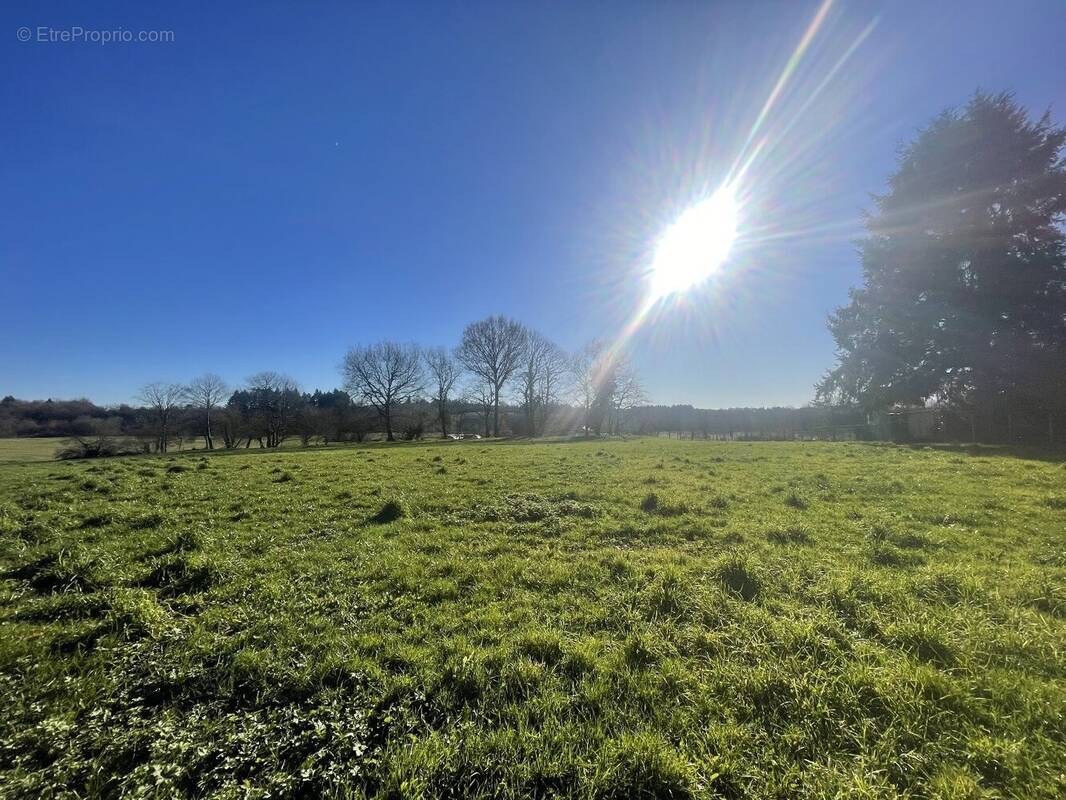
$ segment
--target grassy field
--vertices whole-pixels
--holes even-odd
[[[456,797],[1059,798],[1066,795],[1066,471],[1058,461],[864,444],[724,444],[651,440],[600,443],[407,445],[0,466],[0,796],[341,797]]]
[[[23,463],[55,460],[56,451],[70,439],[64,437],[23,437],[19,438],[0,438],[0,463]],[[180,448],[176,443],[171,446],[175,455],[183,455],[193,451],[206,449],[204,437],[191,437],[184,440]],[[302,448],[299,438],[290,437],[283,444],[283,449]],[[258,444],[253,442],[253,448],[258,449]],[[312,446],[321,446],[317,441]]]
[[[66,439],[54,437],[41,437],[39,438],[0,438],[0,463],[9,462],[32,462],[49,461],[54,459],[56,451]]]

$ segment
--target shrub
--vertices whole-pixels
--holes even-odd
[[[62,446],[56,451],[55,458],[62,460],[90,459],[135,454],[145,452],[145,445],[137,440],[126,437],[101,436],[94,438],[75,437],[64,442]]]

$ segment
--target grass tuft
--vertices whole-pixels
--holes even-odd
[[[654,733],[638,733],[626,735],[609,743],[604,749],[594,780],[594,796],[608,800],[627,800],[638,797],[684,800],[695,796],[698,787],[693,766],[680,757],[677,752]]]
[[[755,567],[748,557],[738,554],[733,554],[721,562],[716,569],[716,575],[724,587],[729,591],[748,601],[756,599],[762,591],[762,582]]]
[[[814,542],[807,530],[798,526],[789,526],[791,527],[770,530],[766,535],[767,540],[774,544],[783,545],[797,544],[800,545],[809,545]]]
[[[404,501],[397,499],[390,499],[384,503],[378,511],[370,520],[377,524],[387,524],[409,516],[409,511]]]
[[[649,493],[642,501],[640,505],[641,510],[648,514],[666,517],[680,516],[691,511],[689,504],[680,500],[667,500],[656,493]]]

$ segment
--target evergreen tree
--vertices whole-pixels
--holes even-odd
[[[867,410],[933,399],[978,413],[986,420],[1019,412],[1051,414],[1062,408],[1066,386],[1066,249],[1061,225],[1066,206],[1066,171],[1062,157],[1066,128],[1052,126],[1048,113],[1034,122],[1009,94],[976,94],[964,109],[944,111],[903,150],[886,194],[875,197],[876,212],[866,218],[867,236],[859,243],[865,284],[851,291],[851,302],[830,316],[829,325],[838,347],[838,364],[818,385],[819,399],[861,403]]]

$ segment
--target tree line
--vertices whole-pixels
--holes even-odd
[[[355,402],[345,390],[302,392],[285,403],[271,403],[271,388],[264,392],[261,377],[234,392],[211,412],[213,446],[221,448],[265,447],[293,439],[303,444],[364,441],[371,436],[385,436],[378,412]],[[695,439],[724,440],[861,439],[876,438],[860,408],[824,406],[703,409],[687,405],[635,405],[612,415],[600,432],[613,434],[664,435]],[[132,451],[157,448],[157,424],[150,409],[137,406],[101,407],[86,401],[23,401],[9,397],[0,402],[0,436],[59,436],[80,438],[89,446],[99,445],[99,439],[125,436],[137,440]],[[425,396],[394,407],[395,437],[406,439],[448,435],[440,424],[440,409],[436,397]],[[459,394],[447,400],[448,433],[492,435],[493,405]],[[206,444],[207,414],[203,405],[180,404],[168,413],[168,448],[182,448],[193,442]],[[585,434],[585,408],[576,395],[569,403],[557,405],[555,413],[539,415],[536,436]],[[501,404],[501,424],[506,433],[525,436],[528,430],[527,408],[516,400]]]
[[[411,343],[383,341],[350,347],[342,361],[340,389],[305,393],[294,379],[274,371],[257,372],[235,388],[211,372],[185,383],[151,382],[138,390],[137,405],[103,409],[87,401],[21,401],[9,396],[0,403],[0,435],[130,436],[158,453],[196,437],[208,448],[277,447],[294,436],[305,442],[360,441],[379,433],[387,440],[420,438],[428,434],[533,437],[579,433],[594,435],[623,432],[627,414],[645,400],[644,389],[628,357],[594,341],[576,353],[568,353],[549,338],[515,320],[497,314],[467,325],[456,348],[424,347]]]
[[[821,435],[831,426],[862,422],[834,408],[701,410],[688,406],[648,406],[642,384],[628,357],[595,341],[571,354],[540,333],[504,316],[493,316],[467,325],[456,348],[423,347],[410,343],[383,341],[350,347],[342,361],[342,388],[304,392],[294,379],[275,371],[258,372],[234,388],[211,372],[185,383],[153,382],[140,388],[137,404],[104,409],[87,401],[21,401],[9,396],[0,402],[0,435],[62,435],[79,437],[80,452],[93,455],[114,452],[115,442],[104,448],[100,439],[124,436],[135,441],[123,451],[148,449],[163,453],[194,440],[209,449],[274,448],[293,438],[304,444],[361,440],[377,435],[387,440],[468,435],[537,437],[566,435],[673,434],[704,438],[790,438]]]

